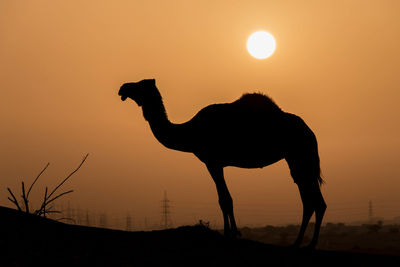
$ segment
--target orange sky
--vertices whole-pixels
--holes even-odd
[[[282,109],[301,116],[317,135],[323,173],[327,183],[323,188],[328,208],[324,222],[361,220],[368,218],[368,200],[374,202],[374,215],[389,219],[400,215],[400,171],[398,167],[400,148],[399,98],[400,68],[400,2],[394,1],[104,1],[0,1],[0,148],[0,205],[8,205],[6,187],[19,189],[21,178],[29,183],[47,162],[52,162],[49,169],[32,194],[41,197],[45,185],[52,186],[77,165],[85,153],[91,153],[86,164],[64,187],[76,191],[64,200],[76,206],[99,212],[130,213],[139,222],[145,217],[154,222],[160,221],[160,202],[166,189],[172,202],[172,218],[175,224],[194,223],[199,219],[222,223],[215,187],[203,164],[191,154],[168,150],[156,141],[136,104],[131,101],[122,102],[116,93],[121,83],[155,77],[171,122],[183,122],[189,119],[201,108],[212,103],[235,101],[244,92],[261,91],[271,96]],[[234,200],[236,216],[240,226],[288,223],[300,223],[302,210],[299,195],[285,162],[281,162],[260,170],[225,168],[226,179]],[[251,57],[246,50],[246,41],[251,32],[264,29],[275,36],[278,48],[272,57],[260,61]]]

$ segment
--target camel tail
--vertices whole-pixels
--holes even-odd
[[[318,145],[317,140],[314,134],[313,133],[314,148],[312,154],[314,155],[312,156],[314,164],[313,163],[316,173],[315,171],[316,176],[319,186],[326,183],[322,177],[322,173],[320,165],[320,160],[318,150]]]
[[[321,170],[320,173],[317,178],[317,179],[319,186],[323,186],[321,185],[325,184],[325,182],[323,178],[321,177],[322,175]]]
[[[322,172],[320,166],[320,161],[319,156],[317,151],[316,155],[317,161],[317,165],[316,163],[318,170],[317,180],[320,187],[323,184],[325,184],[325,182],[323,178],[322,177]]]

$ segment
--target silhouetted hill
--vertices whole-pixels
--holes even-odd
[[[268,245],[259,242],[242,239],[234,240],[226,239],[219,233],[201,225],[195,226],[185,226],[174,229],[146,232],[129,232],[90,227],[71,225],[19,212],[8,208],[0,207],[0,250],[1,254],[0,265],[5,266],[29,266],[33,265],[70,266],[80,265],[85,266],[221,266],[367,266],[399,266],[400,258],[392,256],[375,255],[326,251],[293,250],[288,248]]]

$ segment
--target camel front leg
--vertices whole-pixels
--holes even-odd
[[[223,214],[224,224],[224,236],[230,236],[235,237],[241,234],[237,229],[233,211],[233,202],[230,194],[224,179],[223,168],[221,167],[206,165],[216,185],[218,195],[219,199],[219,203]]]

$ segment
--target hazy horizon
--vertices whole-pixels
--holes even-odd
[[[32,193],[33,201],[40,201],[46,185],[53,186],[78,165],[85,153],[91,154],[84,166],[64,187],[76,191],[62,201],[91,210],[112,213],[128,213],[137,218],[160,218],[160,203],[165,190],[172,201],[172,218],[175,225],[203,220],[221,225],[222,219],[214,184],[204,165],[192,154],[169,150],[161,145],[154,137],[138,106],[130,100],[123,103],[117,93],[122,83],[155,77],[170,120],[177,123],[189,120],[202,108],[213,103],[232,102],[246,92],[261,92],[270,96],[283,110],[301,116],[317,136],[323,176],[326,182],[322,190],[328,206],[324,222],[348,222],[368,219],[368,203],[372,200],[374,216],[390,219],[400,215],[400,171],[397,165],[400,149],[399,98],[400,70],[400,1],[286,1],[96,1],[95,5],[89,1],[0,1],[0,87],[3,94],[0,100],[0,145],[3,152],[0,158],[0,205],[11,207],[8,197],[7,186],[19,192],[21,180],[29,184],[48,161],[51,165]],[[234,201],[235,213],[239,226],[277,224],[301,222],[302,207],[297,187],[290,176],[286,162],[282,161],[262,169],[225,168],[225,177]],[[277,44],[276,52],[268,59],[258,60],[251,57],[246,49],[246,41],[250,34],[258,30],[266,30],[275,36]]]

